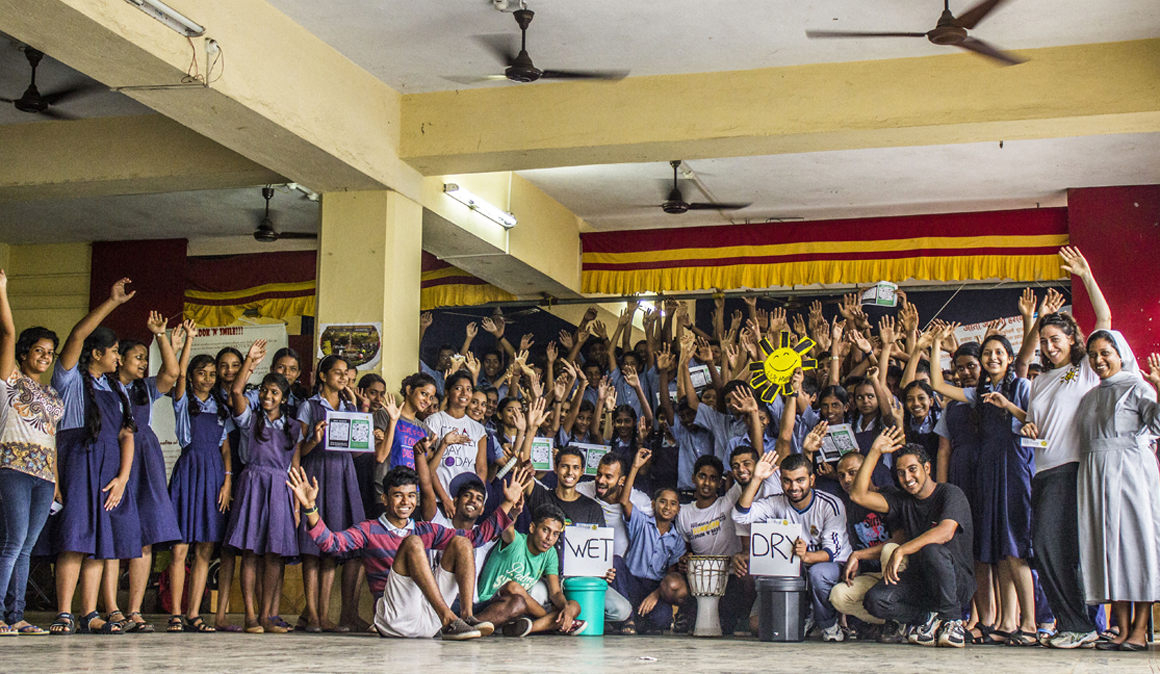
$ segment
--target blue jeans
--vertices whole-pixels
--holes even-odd
[[[0,589],[4,590],[0,610],[4,621],[10,625],[23,620],[30,554],[48,517],[55,490],[52,482],[11,469],[0,469]]]

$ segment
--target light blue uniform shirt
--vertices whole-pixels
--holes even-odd
[[[666,533],[661,534],[656,526],[655,517],[646,515],[634,508],[630,517],[626,512],[624,519],[629,544],[624,556],[624,560],[628,570],[633,576],[658,581],[665,576],[669,567],[677,562],[685,552],[686,546],[684,539],[677,533],[674,521]]]
[[[224,442],[226,437],[235,427],[229,415],[223,420],[218,417],[218,404],[211,394],[205,402],[198,400],[188,388],[183,396],[179,399],[174,399],[173,405],[175,418],[175,433],[180,447],[185,448],[192,442],[192,429],[190,415],[190,407],[191,399],[197,400],[194,404],[198,405],[199,415],[211,415],[217,419],[218,424],[222,429],[222,435],[218,442],[219,447]]]
[[[85,415],[84,400],[84,386],[83,379],[78,366],[65,370],[58,359],[55,364],[51,383],[60,396],[64,406],[64,413],[58,426],[58,432],[83,427]],[[102,391],[112,391],[105,376],[93,379],[94,390]]]
[[[672,432],[678,446],[678,489],[683,490],[693,490],[694,486],[692,482],[693,468],[698,458],[704,455],[713,454],[713,436],[711,432],[705,429],[695,426],[691,429],[685,427],[678,419],[671,427]]]

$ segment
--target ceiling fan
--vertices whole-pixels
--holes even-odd
[[[77,86],[53,93],[41,94],[36,85],[36,73],[38,65],[44,57],[44,53],[26,45],[23,49],[26,58],[31,68],[31,79],[29,85],[20,98],[12,99],[0,97],[0,101],[13,104],[15,108],[23,112],[34,114],[39,114],[58,119],[75,119],[53,108],[63,102],[108,90],[106,87],[96,84],[89,84]]]
[[[270,201],[275,192],[274,187],[262,187],[262,194],[265,201],[265,210],[264,215],[253,235],[255,240],[264,243],[269,243],[284,239],[318,239],[317,233],[281,232],[276,231],[270,216]]]
[[[666,201],[659,206],[664,212],[670,214],[683,214],[690,210],[737,210],[745,208],[751,205],[750,203],[690,203],[685,201],[681,192],[678,179],[678,170],[682,162],[680,159],[669,162],[673,169],[673,182],[672,189],[668,192]]]
[[[1026,60],[999,49],[981,40],[969,36],[968,30],[972,29],[1005,0],[984,0],[956,18],[949,9],[949,0],[944,0],[944,9],[935,28],[927,32],[882,32],[806,30],[807,37],[812,38],[902,37],[925,37],[933,44],[941,46],[954,46],[971,51],[992,59],[1004,65],[1016,65]]]
[[[521,31],[519,50],[515,49],[514,36],[510,34],[500,34],[480,35],[475,37],[506,66],[503,74],[474,78],[445,77],[451,81],[468,84],[486,81],[507,79],[514,82],[527,83],[543,79],[552,80],[575,80],[579,79],[616,80],[622,79],[628,75],[628,70],[609,71],[541,70],[534,65],[526,49],[526,32],[534,16],[534,12],[523,7],[512,12]]]

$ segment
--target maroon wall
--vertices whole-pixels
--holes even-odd
[[[122,337],[129,337],[149,343],[152,339],[145,324],[150,311],[159,311],[168,319],[171,327],[182,319],[186,278],[187,239],[166,239],[137,241],[95,242],[92,246],[90,285],[90,309],[98,306],[108,298],[112,285],[121,278],[129,278],[133,283],[126,289],[137,292],[133,299],[113,312],[103,323]]]

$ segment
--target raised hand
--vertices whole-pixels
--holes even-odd
[[[777,452],[765,452],[755,465],[753,479],[761,482],[772,476],[776,470],[777,466]]]
[[[712,349],[708,341],[702,337],[697,337],[697,343],[696,356],[701,362],[708,363],[713,361],[713,356]]]
[[[128,302],[136,294],[135,290],[131,292],[126,292],[125,287],[132,282],[129,278],[122,278],[113,285],[111,290],[110,299],[115,303],[119,305]]]
[[[671,348],[669,344],[665,342],[662,346],[661,352],[656,355],[656,366],[659,371],[666,371],[671,368],[674,362],[674,358],[671,352]]]
[[[515,357],[513,365],[526,374],[530,374],[534,371],[527,365],[527,361],[529,354],[527,350],[520,350]]]
[[[919,315],[915,306],[908,302],[904,301],[900,308],[898,316],[899,326],[907,335],[916,332],[919,326]]]
[[[900,425],[885,428],[874,441],[871,448],[872,450],[876,448],[883,454],[890,454],[902,448],[906,443],[905,433]]]
[[[1063,307],[1066,301],[1063,295],[1054,288],[1049,288],[1041,306],[1040,313],[1041,317],[1051,313],[1056,313]]]
[[[558,337],[561,347],[569,351],[573,348],[574,343],[572,334],[565,330],[560,330]]]
[[[548,362],[553,363],[558,359],[558,349],[555,341],[551,341],[553,342],[549,342],[545,349],[546,358]]]
[[[801,314],[795,314],[792,320],[793,332],[797,334],[799,338],[799,340],[808,337],[808,332],[806,323]]]
[[[638,418],[637,425],[638,441],[642,443],[645,441],[648,436],[651,429],[647,418],[642,415]]]
[[[596,306],[589,306],[582,318],[582,324],[594,321],[598,314],[598,310]]]
[[[783,331],[788,330],[788,322],[786,316],[785,308],[779,307],[772,310],[770,314],[770,320],[768,332],[771,336],[775,336]]]
[[[286,484],[291,490],[299,504],[307,510],[313,509],[319,492],[318,481],[316,477],[308,481],[306,471],[300,467],[291,467]]]
[[[267,340],[263,339],[258,339],[250,347],[247,354],[247,358],[252,359],[254,367],[265,358],[267,351]]]
[[[1069,246],[1063,248],[1059,251],[1059,255],[1062,260],[1061,268],[1068,273],[1084,278],[1090,276],[1091,272],[1086,260],[1077,248]]]
[[[834,343],[840,342],[842,339],[846,324],[846,322],[835,318],[830,331],[831,338]]]
[[[389,392],[383,397],[383,408],[392,422],[397,422],[401,417],[401,407],[399,406],[393,393]]]
[[[529,406],[526,414],[527,430],[532,432],[539,427],[547,416],[546,409],[546,401],[541,397],[533,401]]]
[[[1025,323],[1029,323],[1034,314],[1036,305],[1036,295],[1031,287],[1024,288],[1018,303],[1019,310],[1020,314],[1023,318]]]
[[[180,350],[183,346],[187,333],[183,325],[178,324],[171,332],[169,338],[171,347],[175,352]]]
[[[756,413],[758,410],[757,402],[748,386],[743,386],[735,389],[730,395],[730,400],[736,407],[739,411],[747,414]]]
[[[894,317],[888,316],[883,316],[879,322],[879,335],[882,341],[883,345],[894,343],[896,334]]]
[[[628,306],[620,314],[618,318],[618,325],[623,328],[630,324],[636,309],[633,305]]]
[[[640,385],[639,377],[635,368],[631,366],[625,366],[622,370],[622,375],[626,383],[631,387],[635,388]]]
[[[504,484],[503,491],[503,496],[505,501],[514,505],[522,499],[526,482],[529,477],[529,470],[522,466],[515,469],[512,473],[512,478],[509,482]]]
[[[469,351],[463,358],[465,366],[472,375],[473,379],[477,380],[482,366],[480,361],[474,356],[473,352]]]
[[[531,347],[534,343],[533,335],[529,333],[522,336],[520,342],[518,351],[529,351]]]
[[[569,382],[569,378],[566,373],[561,373],[555,380],[553,384],[552,393],[554,400],[563,401],[567,392],[567,386]]]
[[[737,345],[731,343],[726,345],[724,349],[726,360],[733,371],[736,371],[739,367],[739,363],[742,351]]]
[[[150,311],[147,321],[147,327],[151,333],[157,336],[163,336],[167,326],[167,320],[162,316],[160,312],[154,311]]]
[[[766,310],[759,308],[756,311],[758,327],[763,334],[770,324],[770,315]]]
[[[869,340],[864,337],[860,331],[856,330],[852,330],[848,333],[851,342],[860,350],[864,353],[869,354],[873,352],[873,348]]]
[[[420,328],[424,330],[430,327],[433,323],[433,316],[432,312],[423,312],[420,317]]]
[[[465,331],[466,337],[468,341],[472,341],[477,336],[479,328],[477,323],[471,322],[466,325]]]
[[[593,334],[602,340],[608,340],[608,335],[606,325],[601,321],[593,320],[589,326]]]
[[[1153,353],[1149,357],[1147,362],[1149,367],[1149,372],[1143,375],[1154,387],[1160,390],[1160,354]]]
[[[501,324],[505,327],[506,325],[501,317],[486,317],[480,320],[480,326],[486,331],[494,336],[497,340],[502,339],[504,332]]]
[[[993,335],[998,335],[1002,333],[1003,322],[1001,319],[997,319],[986,324],[987,329],[986,330],[984,339]]]
[[[650,460],[652,452],[649,448],[642,447],[637,452],[633,462],[633,467],[639,470]]]

